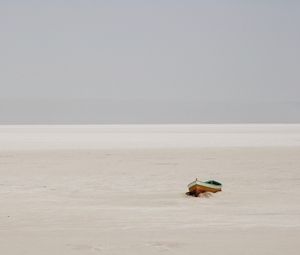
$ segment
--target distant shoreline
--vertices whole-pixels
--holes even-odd
[[[77,149],[134,148],[195,148],[218,147],[255,147],[282,146],[286,147],[295,146],[300,146],[300,124],[199,124],[185,125],[181,124],[173,125],[147,125],[142,125],[0,125],[0,150],[37,149]]]

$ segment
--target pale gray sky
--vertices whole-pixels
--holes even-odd
[[[226,1],[200,0],[104,1],[79,0],[61,1],[34,1],[0,0],[0,123],[166,123],[247,122],[300,122],[300,1]]]

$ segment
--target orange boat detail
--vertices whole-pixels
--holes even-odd
[[[207,181],[203,182],[196,179],[196,180],[189,184],[188,186],[189,190],[188,194],[191,195],[198,197],[200,193],[210,192],[214,193],[218,192],[222,190],[222,184],[216,181],[212,180]]]

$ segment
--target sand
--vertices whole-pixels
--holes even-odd
[[[300,254],[300,125],[206,125],[174,126],[161,126],[0,126],[0,193],[1,199],[0,222],[0,254],[39,254],[169,254],[203,253],[208,254]],[[203,179],[216,179],[224,184],[223,192],[199,198],[185,196],[187,186],[196,177]]]

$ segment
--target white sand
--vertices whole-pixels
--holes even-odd
[[[63,126],[52,127],[48,126],[4,126],[0,127],[0,193],[1,197],[0,222],[0,255],[29,254],[33,255],[50,254],[178,254],[194,253],[215,254],[300,254],[300,125],[192,125],[188,126]],[[185,196],[186,185],[196,177],[203,179],[215,179],[224,183],[224,190],[210,197],[196,198]]]

